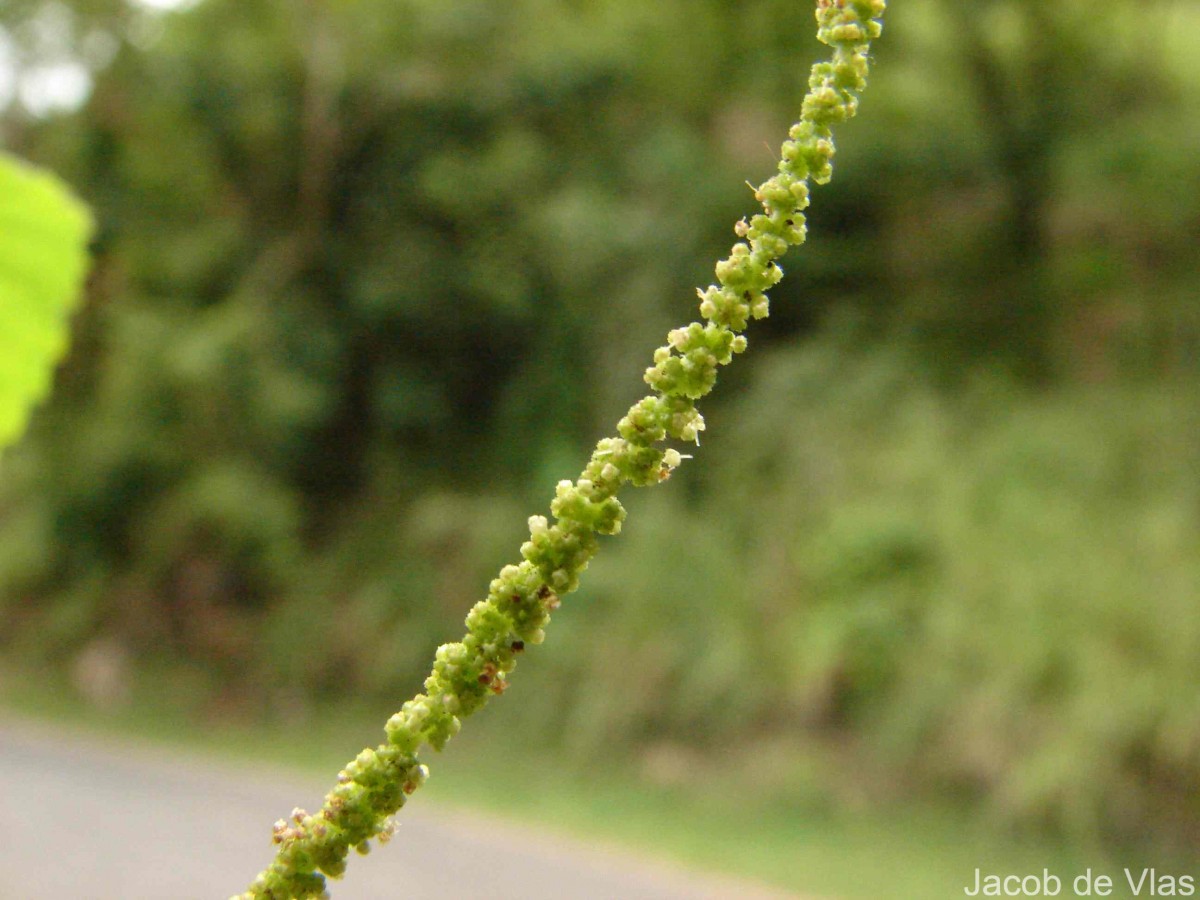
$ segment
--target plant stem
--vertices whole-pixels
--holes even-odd
[[[856,114],[858,93],[867,85],[869,42],[880,34],[886,0],[817,0],[818,39],[834,48],[832,60],[814,65],[800,118],[783,144],[778,173],[754,190],[764,212],[738,222],[734,230],[741,239],[715,268],[717,283],[699,292],[701,321],[671,331],[643,378],[654,392],[636,403],[617,425],[618,436],[601,440],[577,481],[560,481],[550,508],[555,523],[540,515],[529,518],[530,539],[521,546],[522,562],[504,567],[490,585],[487,598],[470,609],[463,641],[439,646],[425,689],[386,722],[387,742],[364,750],[340,772],[319,813],[298,810],[275,824],[276,859],[238,900],[285,900],[325,896],[326,876],[341,877],[351,847],[365,854],[371,837],[385,842],[394,831],[390,818],[426,779],[428,770],[417,757],[422,744],[441,751],[465,717],[505,690],[519,653],[539,642],[561,595],[573,591],[598,546],[597,534],[618,534],[626,512],[615,495],[625,483],[643,487],[666,480],[685,457],[676,449],[657,447],[669,440],[698,443],[705,424],[694,403],[713,389],[719,368],[745,349],[747,322],[768,315],[767,292],[784,274],[777,263],[790,246],[804,242],[810,180],[822,185],[831,178],[834,147],[830,127]]]

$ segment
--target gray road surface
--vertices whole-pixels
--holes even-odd
[[[317,808],[325,785],[201,758],[173,758],[142,745],[126,745],[0,718],[0,900],[224,900],[243,887],[270,859],[269,825],[296,805]],[[431,803],[416,802],[404,810],[396,840],[365,858],[352,857],[345,882],[331,882],[334,900],[477,898],[491,900],[786,900],[786,896],[742,883],[701,876],[491,819],[433,808]]]

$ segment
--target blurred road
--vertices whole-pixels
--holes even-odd
[[[286,775],[200,758],[175,758],[142,744],[127,745],[0,718],[0,900],[222,900],[239,891],[271,859],[270,825],[295,805],[317,808],[325,786]],[[377,900],[473,897],[510,900],[782,900],[786,896],[733,881],[695,875],[481,816],[445,811],[417,801],[402,813],[396,839],[364,858],[352,857],[345,883],[331,882],[334,900]]]

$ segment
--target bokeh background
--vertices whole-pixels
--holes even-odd
[[[644,389],[638,376],[669,328],[687,321],[757,183],[767,176],[818,53],[810,4],[791,0],[440,0],[203,0],[167,9],[118,0],[8,0],[0,10],[0,128],[7,147],[57,171],[93,206],[98,222],[94,272],[55,391],[0,479],[0,673],[10,686],[36,682],[103,712],[149,707],[197,724],[299,728],[353,702],[379,719],[419,687],[437,644],[460,635],[462,616],[523,540],[526,523]],[[481,715],[546,766],[747,810],[790,835],[764,873],[782,883],[854,893],[851,871],[800,872],[800,823],[895,822],[903,810],[933,810],[926,834],[971,826],[1045,847],[1137,847],[1140,854],[1190,853],[1200,828],[1200,8],[1191,0],[893,0],[860,118],[840,130],[834,183],[815,192],[808,243],[789,257],[771,311],[707,405],[704,444],[666,486],[629,496],[627,528],[603,550],[504,700]]]

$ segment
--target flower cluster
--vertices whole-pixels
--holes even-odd
[[[338,782],[316,815],[296,810],[289,821],[276,822],[274,840],[280,846],[273,864],[259,876],[241,900],[281,900],[323,896],[326,876],[340,877],[350,848],[365,852],[369,839],[390,837],[390,818],[428,775],[416,754],[425,743],[439,751],[460,728],[461,720],[504,691],[518,656],[529,645],[541,643],[560,596],[575,590],[598,545],[597,535],[618,534],[626,512],[615,495],[625,483],[643,487],[666,479],[685,457],[677,449],[657,447],[669,439],[696,444],[706,424],[694,404],[714,387],[718,369],[748,346],[742,332],[750,320],[768,315],[766,291],[783,277],[777,259],[805,238],[804,210],[809,202],[808,181],[828,182],[834,149],[830,127],[852,116],[867,78],[869,41],[879,35],[886,0],[817,0],[818,38],[835,49],[832,59],[813,68],[800,119],[783,145],[778,173],[755,189],[764,212],[734,226],[740,240],[715,270],[717,283],[699,292],[702,321],[671,331],[643,378],[655,392],[636,403],[618,423],[618,436],[601,439],[578,480],[559,482],[550,510],[554,521],[540,515],[529,518],[530,539],[521,546],[521,563],[505,566],[467,617],[464,640],[440,646],[423,690],[386,723],[387,743],[364,751],[339,774]]]

